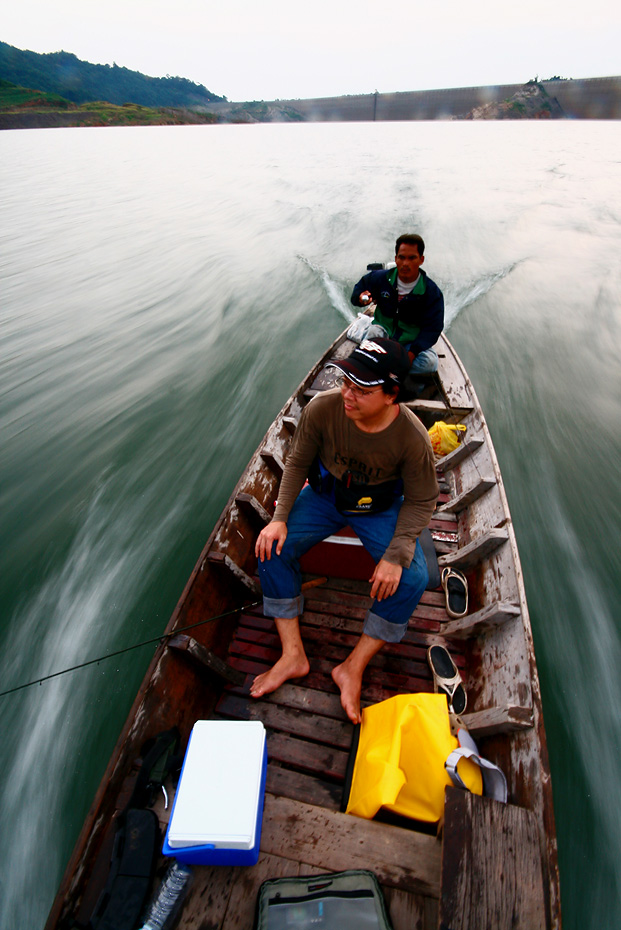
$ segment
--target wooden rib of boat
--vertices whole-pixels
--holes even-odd
[[[433,643],[447,644],[464,680],[469,702],[464,719],[484,756],[499,764],[508,779],[508,805],[449,787],[441,836],[419,824],[369,821],[343,814],[339,809],[353,727],[344,715],[330,671],[354,645],[370,600],[367,580],[357,580],[360,551],[355,539],[338,546],[338,561],[319,547],[306,560],[307,582],[327,573],[328,577],[308,589],[301,626],[311,665],[310,675],[258,701],[247,697],[248,683],[278,657],[278,640],[272,622],[262,617],[254,551],[255,537],[272,514],[282,470],[302,408],[315,393],[332,386],[335,371],[324,367],[328,358],[348,355],[355,346],[341,334],[279,412],[241,477],[206,544],[167,627],[167,635],[211,618],[218,618],[166,639],[157,649],[116,746],[69,863],[45,930],[84,927],[106,880],[116,819],[127,803],[139,769],[141,748],[148,738],[177,725],[185,744],[196,719],[260,719],[267,729],[268,767],[260,859],[251,867],[197,866],[178,924],[185,930],[251,928],[258,885],[267,878],[365,868],[377,873],[396,930],[451,928],[560,928],[560,896],[550,776],[535,655],[516,542],[500,471],[484,417],[468,374],[445,336],[438,342],[439,372],[411,405],[428,429],[437,419],[467,425],[466,439],[438,464],[441,494],[430,526],[440,564],[458,567],[468,576],[470,613],[458,621],[447,616],[442,589],[427,591],[413,615],[403,643],[387,646],[366,670],[362,698],[367,705],[398,693],[434,690],[425,650]],[[159,857],[155,884],[168,862]],[[163,830],[169,814],[157,805]]]

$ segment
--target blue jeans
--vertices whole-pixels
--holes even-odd
[[[287,523],[288,534],[279,557],[273,545],[271,560],[259,561],[258,567],[264,598],[264,614],[269,617],[296,618],[303,612],[304,598],[301,592],[301,577],[298,559],[317,543],[346,526],[350,526],[359,538],[376,563],[380,561],[392,539],[402,500],[398,497],[389,509],[380,513],[363,515],[341,514],[335,507],[333,492],[318,494],[307,486],[300,493],[290,513]],[[406,632],[409,620],[428,582],[428,571],[422,548],[417,541],[414,556],[410,565],[403,568],[399,585],[395,593],[379,602],[375,601],[367,614],[363,630],[370,637],[388,642],[399,642]]]
[[[410,368],[409,374],[415,376],[419,374],[425,374],[437,371],[438,367],[438,356],[434,349],[429,349],[421,351],[414,360]]]

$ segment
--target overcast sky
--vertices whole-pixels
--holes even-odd
[[[389,6],[368,0],[313,0],[307,3],[284,0],[138,0],[23,0],[5,5],[0,17],[0,40],[20,48],[42,53],[66,50],[91,63],[113,63],[154,76],[177,75],[191,79],[232,100],[280,99],[491,84],[522,83],[536,76],[591,77],[621,75],[621,5],[613,0],[526,0],[512,3],[495,0],[437,0],[423,4],[412,1]]]

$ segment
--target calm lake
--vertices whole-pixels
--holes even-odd
[[[502,468],[519,544],[538,660],[553,778],[565,930],[621,926],[621,569],[621,124],[617,122],[396,123],[32,130],[0,133],[0,288],[0,691],[159,636],[229,492],[276,412],[319,355],[354,315],[348,295],[369,261],[392,261],[397,234],[417,230],[427,242],[425,269],[446,294],[448,333],[469,371],[485,410]],[[3,749],[0,765],[0,926],[12,930],[41,930],[83,820],[154,648],[148,646],[1,697]]]

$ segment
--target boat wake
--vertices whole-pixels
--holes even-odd
[[[516,261],[496,271],[483,274],[477,278],[461,284],[455,284],[451,283],[442,285],[445,301],[445,328],[446,330],[460,313],[489,292],[499,282],[506,278],[520,263]],[[348,324],[356,318],[356,311],[349,301],[349,290],[344,294],[344,286],[335,280],[326,269],[316,264],[302,255],[298,255],[299,260],[308,266],[319,279],[327,295],[331,305]]]
[[[0,926],[18,929],[43,926],[62,871],[62,840],[70,845],[63,853],[67,856],[85,813],[75,802],[76,789],[90,779],[96,784],[118,731],[119,723],[153,649],[141,649],[139,660],[133,653],[98,663],[87,670],[77,670],[23,691],[20,699],[5,696],[3,709],[7,725],[2,764],[4,791],[0,829],[11,838],[11,852],[1,879]],[[4,684],[16,686],[32,679],[33,667],[43,677],[125,646],[127,621],[138,597],[136,580],[154,574],[164,537],[179,514],[169,513],[161,525],[140,533],[146,522],[145,508],[153,506],[153,500],[114,502],[114,480],[108,479],[96,491],[62,566],[45,580],[11,620],[10,629],[14,630],[9,668],[1,675]],[[47,865],[36,895],[31,895],[32,863],[39,860],[44,849]],[[136,630],[134,623],[128,637],[139,642],[153,634],[153,629]]]
[[[455,320],[459,313],[474,303],[489,292],[498,282],[504,279],[518,266],[519,262],[515,262],[497,271],[484,274],[476,279],[460,284],[450,284],[442,286],[445,300],[445,330]]]
[[[331,277],[327,270],[314,263],[302,255],[297,255],[298,259],[308,266],[316,276],[318,276],[332,306],[344,319],[346,323],[352,322],[356,315],[355,311],[348,298],[343,291],[343,286]]]

